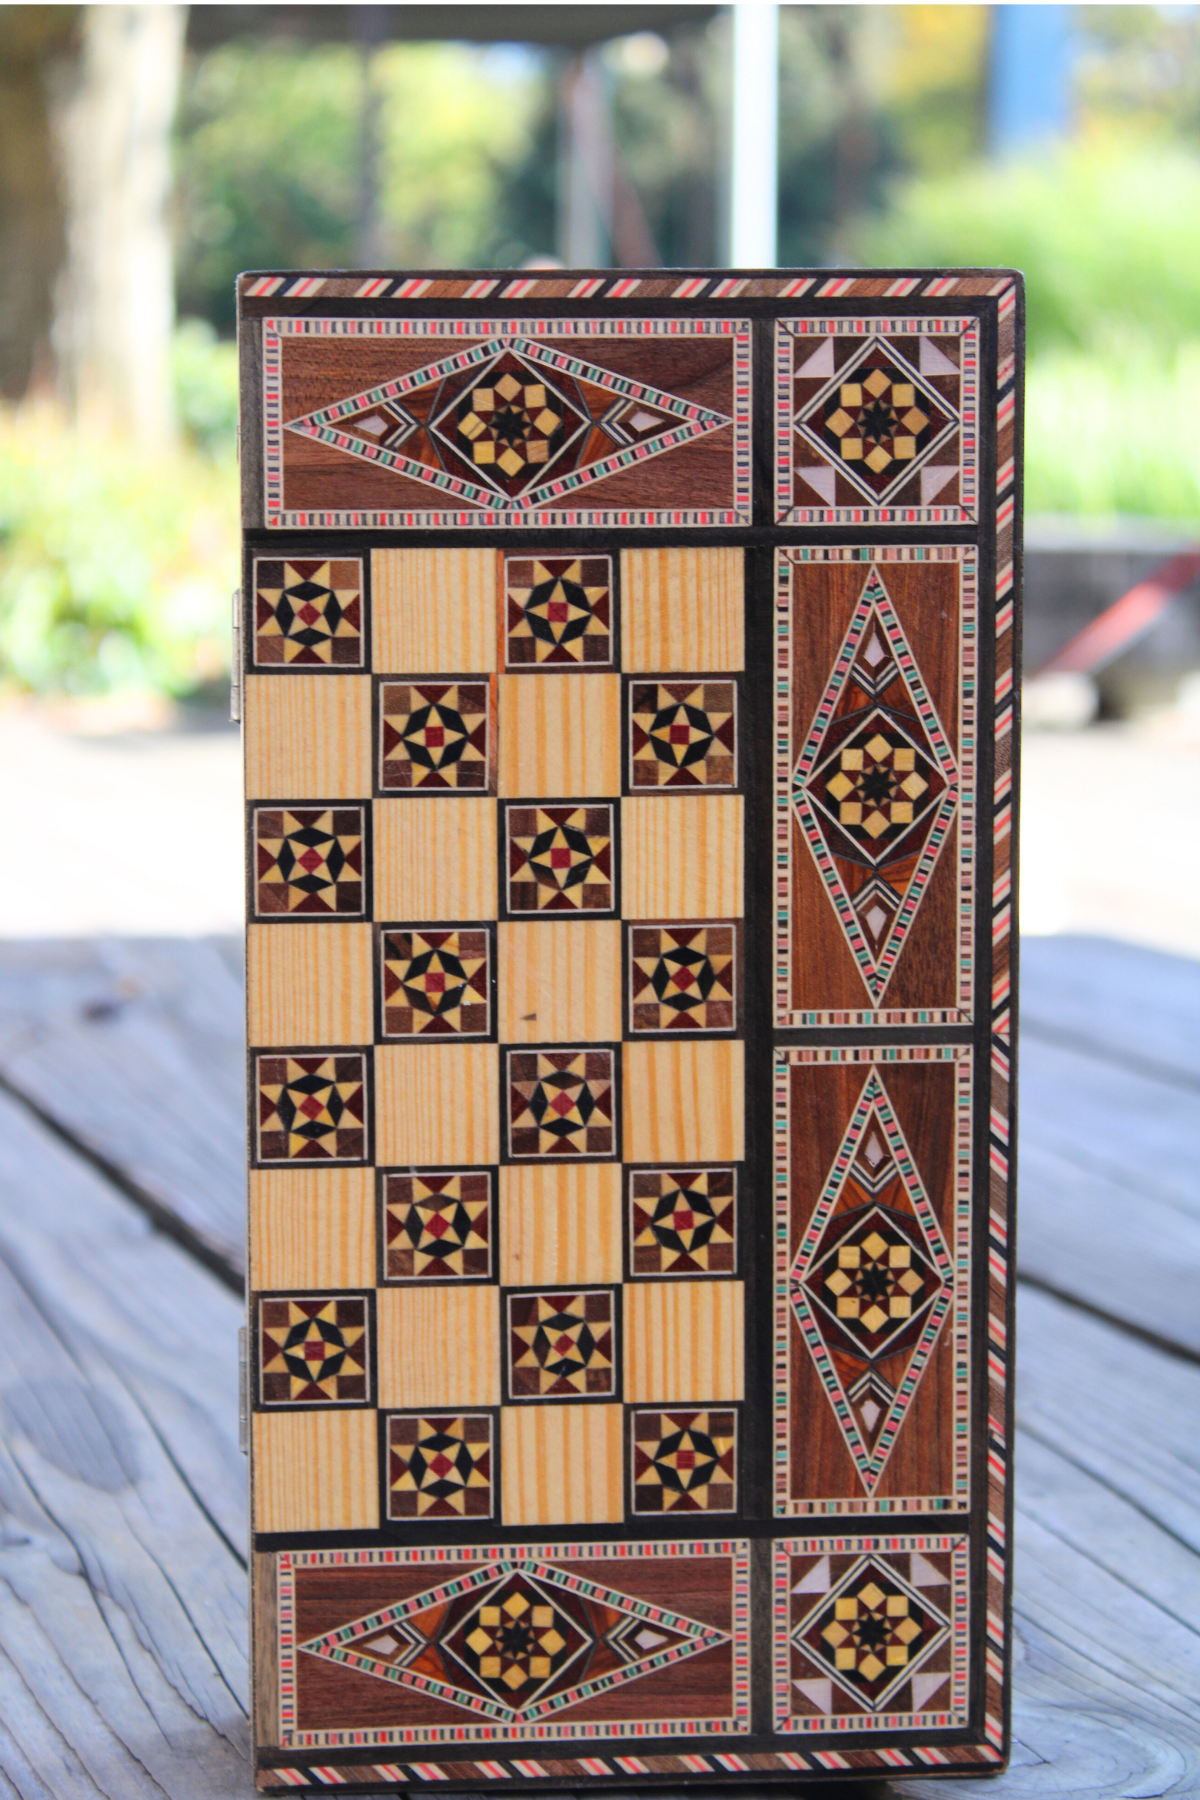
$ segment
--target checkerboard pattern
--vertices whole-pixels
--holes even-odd
[[[254,893],[249,950],[255,1228],[255,1426],[281,1477],[258,1491],[258,1529],[316,1530],[471,1520],[535,1527],[736,1510],[744,1352],[737,1216],[744,1113],[742,1019],[743,816],[737,731],[743,636],[741,551],[668,549],[599,557],[565,549],[551,558],[483,550],[375,552],[350,612],[299,590],[320,576],[331,594],[348,573],[277,557],[261,567],[268,660],[249,678],[247,764]],[[325,641],[346,617],[359,631],[359,666]],[[280,1482],[292,1495],[284,1513],[272,1509]],[[294,1193],[291,1238],[277,1224]]]

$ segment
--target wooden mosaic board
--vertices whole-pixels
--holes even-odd
[[[247,277],[242,278],[244,568],[242,634],[249,893],[250,1305],[256,1722],[260,1787],[635,1788],[872,1772],[996,1771],[1007,1746],[1011,913],[1020,284],[1011,273]]]

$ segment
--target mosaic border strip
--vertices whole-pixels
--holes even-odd
[[[871,526],[876,525],[967,525],[976,523],[979,461],[980,320],[973,315],[937,317],[871,315],[864,317],[832,316],[775,320],[775,508],[777,525]],[[805,506],[795,505],[793,487],[793,407],[794,348],[797,340],[824,335],[867,337],[894,333],[920,336],[959,334],[963,342],[961,401],[959,410],[962,504],[955,506]]]
[[[978,552],[973,545],[897,546],[792,546],[779,551],[776,572],[776,911],[775,1024],[780,1029],[814,1026],[971,1024],[974,1014],[975,946],[974,888],[976,876],[977,774],[976,712],[978,613]],[[797,565],[833,562],[876,564],[949,561],[960,563],[960,613],[958,795],[958,943],[957,1006],[941,1008],[850,1008],[834,1010],[796,1010],[790,1004],[791,965],[792,865],[791,849],[793,749],[790,664],[794,606],[793,570]],[[862,964],[856,929],[835,902],[835,910],[857,963]]]
[[[973,1049],[968,1045],[925,1046],[859,1046],[775,1050],[775,1163],[774,1510],[777,1517],[916,1514],[966,1510],[970,1502],[970,1410],[972,1111]],[[790,1379],[790,1277],[792,1260],[789,1255],[790,1099],[787,1069],[799,1065],[893,1065],[901,1063],[951,1063],[955,1065],[955,1149],[952,1325],[954,1410],[953,1435],[953,1479],[951,1492],[942,1496],[795,1500],[788,1495],[791,1460]],[[862,1111],[870,1080],[868,1076],[826,1185],[827,1193],[839,1186],[855,1121]],[[911,1168],[914,1159],[900,1137],[905,1163]],[[821,1210],[818,1206],[805,1238],[812,1232]],[[847,1427],[834,1406],[844,1438]]]
[[[652,276],[602,272],[586,275],[508,275],[502,272],[480,277],[450,273],[353,275],[252,272],[239,276],[242,300],[335,298],[373,304],[383,301],[570,300],[705,302],[746,298],[879,299],[1003,296],[1012,281],[991,271],[966,271],[950,274],[835,274],[790,275],[767,272],[756,275],[703,272]]]
[[[352,1551],[279,1551],[276,1558],[278,1584],[280,1748],[295,1749],[484,1742],[552,1741],[748,1733],[750,1726],[750,1563],[747,1539],[655,1541],[464,1546]],[[733,1712],[728,1718],[613,1722],[564,1722],[505,1726],[463,1721],[443,1726],[414,1726],[397,1729],[297,1730],[294,1726],[296,1666],[295,1575],[297,1569],[463,1564],[483,1566],[498,1563],[516,1567],[580,1560],[623,1562],[706,1557],[719,1558],[731,1563],[732,1587],[731,1631],[725,1635],[731,1644]]]
[[[969,1541],[965,1535],[778,1539],[773,1544],[774,1629],[773,1642],[774,1728],[777,1733],[824,1733],[961,1728],[966,1722],[969,1652]],[[788,1704],[790,1689],[790,1657],[789,1558],[793,1555],[860,1553],[903,1553],[914,1551],[952,1554],[951,1638],[952,1648],[951,1705],[930,1716],[923,1714],[867,1713],[807,1717],[792,1714]]]
[[[751,331],[749,321],[733,319],[630,319],[544,318],[498,319],[269,317],[263,321],[263,416],[266,525],[270,529],[357,528],[450,528],[491,529],[549,527],[579,528],[656,526],[681,527],[750,525],[751,519]],[[283,433],[297,424],[282,417],[282,347],[284,338],[356,337],[459,340],[470,337],[488,340],[454,359],[479,360],[493,356],[498,345],[553,337],[582,339],[713,336],[733,339],[733,413],[719,425],[733,424],[733,505],[727,508],[565,509],[559,504],[478,507],[470,511],[446,509],[332,511],[287,510],[284,505]],[[307,434],[337,445],[362,460],[380,461],[382,453],[338,437],[335,417],[354,409],[350,398],[314,413]],[[604,462],[607,476],[678,445],[675,433],[658,448],[637,445]],[[446,475],[437,485],[456,497],[473,498],[469,484]],[[584,473],[551,485],[564,490],[604,476]],[[672,410],[696,414],[709,412],[672,397]],[[613,384],[641,393],[641,384],[613,374]],[[552,367],[563,354],[546,348],[539,357]],[[368,391],[407,386],[410,377]],[[719,427],[696,420],[705,432]],[[688,442],[702,434],[689,431]]]

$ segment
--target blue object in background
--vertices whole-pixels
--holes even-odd
[[[1037,143],[1067,132],[1070,121],[1073,50],[1072,7],[1056,4],[993,5],[989,104],[990,146],[994,154],[1002,155],[1032,148]]]

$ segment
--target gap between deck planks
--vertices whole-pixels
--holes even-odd
[[[233,1276],[240,1267],[243,1193],[240,951],[223,941],[0,946],[0,1075],[29,1105],[0,1094],[0,1300],[8,1328],[0,1345],[0,1791],[27,1796],[231,1796],[251,1793],[245,1722],[244,1465],[236,1449],[236,1299],[30,1111],[35,1106]],[[1017,1691],[1013,1769],[986,1787],[994,1795],[1181,1796],[1200,1792],[1200,1518],[1191,1425],[1200,1410],[1194,1287],[1200,1212],[1182,1180],[1200,1128],[1189,1086],[1200,1077],[1192,1001],[1200,995],[1196,965],[1085,939],[1027,944],[1021,1195],[1022,1263],[1034,1277],[1116,1321],[1026,1287],[1020,1301],[1016,1549]],[[983,1792],[970,1782],[865,1784],[873,1795]],[[1135,1340],[1120,1323],[1175,1339],[1183,1357]]]

